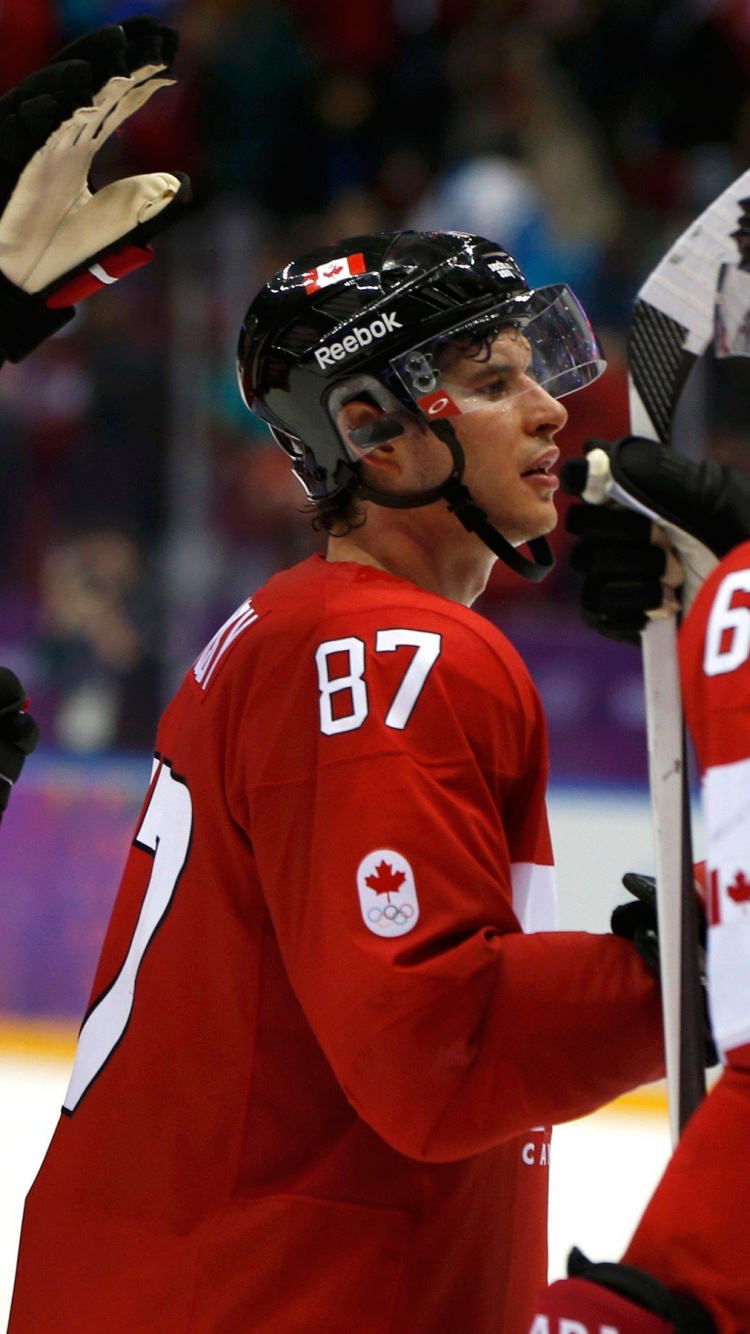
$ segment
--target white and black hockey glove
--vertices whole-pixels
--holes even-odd
[[[674,1293],[648,1273],[628,1265],[608,1262],[592,1263],[575,1247],[568,1258],[568,1278],[557,1281],[544,1290],[537,1302],[529,1334],[555,1334],[563,1329],[575,1334],[581,1331],[609,1331],[619,1334],[716,1334],[716,1327],[710,1315],[700,1303],[687,1294]]]
[[[562,489],[588,503],[569,509],[567,529],[579,539],[571,554],[571,566],[583,575],[582,602],[584,622],[606,636],[635,643],[649,616],[672,612],[679,598],[687,611],[701,585],[721,557],[750,536],[750,478],[714,461],[695,463],[656,443],[631,436],[614,443],[593,440],[585,443],[586,457],[567,461],[561,472]]]
[[[27,711],[28,705],[25,690],[15,674],[7,668],[0,666],[0,822],[7,806],[11,790],[20,773],[26,758],[35,748],[39,739],[39,727]]]
[[[175,82],[170,68],[177,48],[177,33],[146,16],[96,30],[65,48],[46,66],[0,98],[0,357],[16,363],[71,319],[76,302],[150,260],[149,239],[181,217],[182,205],[190,200],[190,180],[181,173],[156,172],[114,181],[95,192],[88,181],[92,161],[107,139],[159,89]]]

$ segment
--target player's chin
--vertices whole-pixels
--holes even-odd
[[[554,488],[541,492],[537,486],[532,493],[528,490],[514,492],[511,503],[495,507],[487,505],[487,511],[493,525],[515,546],[519,546],[535,538],[542,537],[554,530],[558,521],[558,515],[555,503],[555,492]]]
[[[525,541],[544,536],[554,530],[559,518],[555,502],[555,493],[553,489],[546,493],[541,493],[536,497],[535,502],[530,508],[527,521],[525,525],[526,532]]]

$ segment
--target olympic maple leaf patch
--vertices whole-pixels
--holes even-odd
[[[389,849],[378,849],[367,855],[358,866],[357,883],[362,918],[369,931],[386,938],[402,935],[413,929],[419,919],[419,906],[413,869],[407,859],[401,854]]]
[[[398,870],[394,870],[393,866],[384,860],[380,861],[373,874],[366,877],[366,883],[376,894],[389,896],[396,893],[406,879],[405,872]]]

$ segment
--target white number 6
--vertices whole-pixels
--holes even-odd
[[[709,676],[729,673],[744,663],[750,654],[750,609],[746,606],[731,607],[732,599],[737,592],[750,593],[750,570],[746,569],[728,574],[718,589],[709,618],[706,636],[704,662],[704,672]],[[723,647],[724,632],[732,632],[728,643]]]

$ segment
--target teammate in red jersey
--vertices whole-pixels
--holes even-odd
[[[574,1251],[568,1278],[553,1285],[538,1300],[533,1334],[548,1334],[566,1319],[571,1329],[614,1327],[622,1334],[699,1334],[703,1331],[736,1334],[750,1329],[750,1267],[746,1250],[750,1223],[750,1174],[746,1165],[750,1132],[750,568],[750,481],[717,463],[698,465],[632,437],[608,449],[612,471],[623,491],[703,544],[703,552],[689,557],[688,602],[693,601],[680,633],[680,665],[685,711],[702,775],[707,863],[708,969],[712,1029],[725,1064],[719,1082],[694,1114],[620,1264],[591,1264]],[[572,523],[582,540],[573,558],[584,574],[585,619],[615,638],[632,638],[645,623],[645,611],[661,605],[664,550],[651,545],[651,521],[635,514],[579,508]],[[716,567],[698,587],[709,563]]]
[[[328,553],[278,575],[243,604],[200,655],[160,723],[153,774],[103,949],[61,1119],[25,1211],[9,1334],[148,1334],[386,1334],[523,1334],[545,1269],[549,1128],[664,1072],[657,979],[628,939],[554,931],[554,869],[545,809],[546,733],[540,701],[521,660],[500,632],[470,610],[498,555],[533,579],[550,565],[544,535],[555,525],[555,436],[567,418],[560,397],[592,380],[604,367],[595,337],[573,294],[564,286],[530,292],[514,260],[496,244],[465,234],[399,233],[357,237],[288,265],[253,301],[240,338],[239,369],[247,403],[270,423],[331,537]]]

